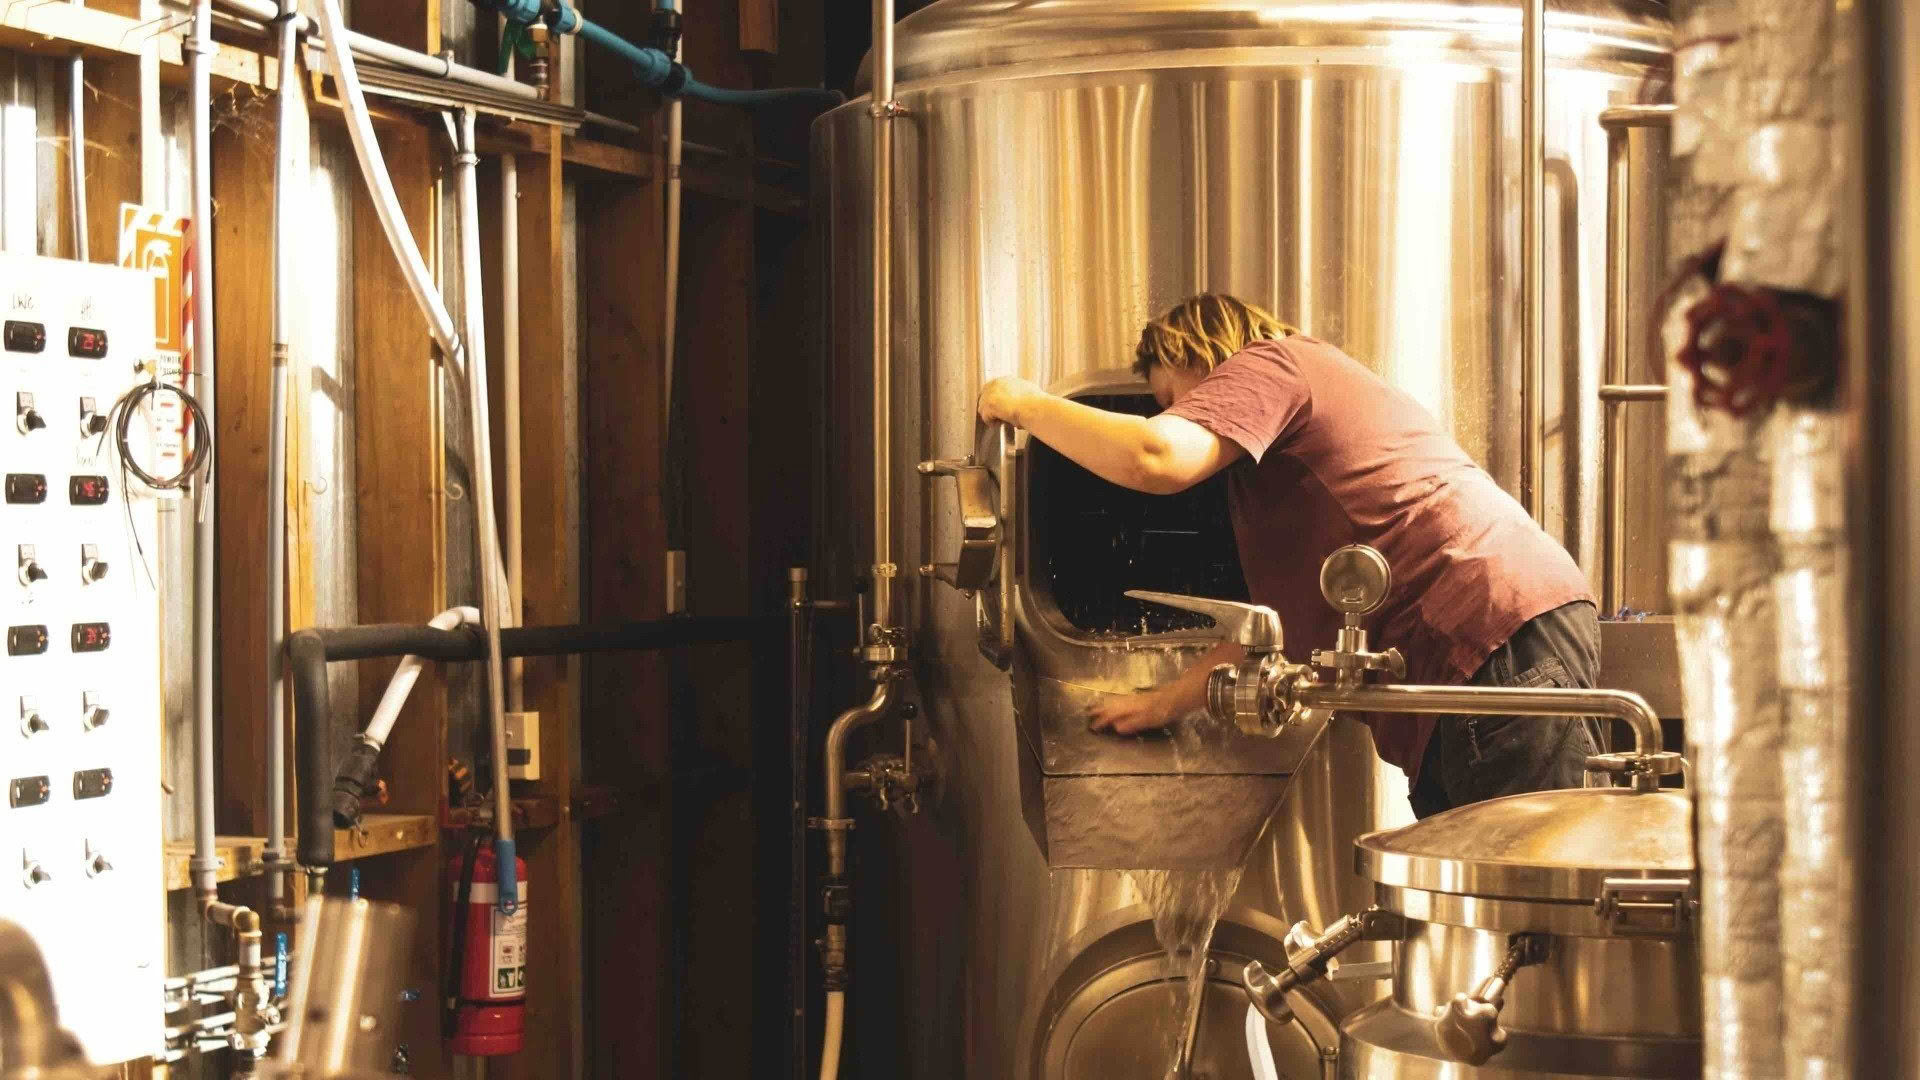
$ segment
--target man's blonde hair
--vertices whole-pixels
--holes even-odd
[[[1157,364],[1176,370],[1193,370],[1203,375],[1258,340],[1277,340],[1299,332],[1261,308],[1226,294],[1204,293],[1184,300],[1159,318],[1148,322],[1141,332],[1132,369],[1144,379]]]

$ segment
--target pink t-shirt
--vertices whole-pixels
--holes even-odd
[[[1585,576],[1565,551],[1444,432],[1425,408],[1331,345],[1300,335],[1252,345],[1222,364],[1169,410],[1242,447],[1249,457],[1228,470],[1231,508],[1243,571],[1252,600],[1274,608],[1282,619],[1288,659],[1303,662],[1312,650],[1332,648],[1341,619],[1320,596],[1317,578],[1323,558],[1346,543],[1364,543],[1381,551],[1393,570],[1389,598],[1366,622],[1372,648],[1398,647],[1407,660],[1409,682],[1461,683],[1529,619],[1565,604],[1592,598]],[[1414,777],[1435,722],[1433,717],[1367,716],[1381,757]]]

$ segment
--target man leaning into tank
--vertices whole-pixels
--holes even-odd
[[[1227,469],[1230,511],[1250,598],[1279,612],[1289,643],[1330,648],[1340,622],[1317,588],[1320,562],[1343,544],[1363,543],[1378,549],[1393,567],[1393,587],[1369,627],[1375,641],[1400,648],[1414,683],[1536,687],[1593,687],[1599,671],[1599,624],[1586,578],[1567,553],[1442,430],[1426,409],[1332,345],[1309,337],[1252,304],[1225,294],[1202,294],[1179,303],[1141,331],[1133,365],[1164,410],[1152,418],[1105,411],[1050,394],[1023,378],[997,378],[983,387],[977,408],[982,419],[1012,423],[1109,482],[1145,493],[1174,494]],[[1380,757],[1407,773],[1413,811],[1420,817],[1502,795],[1582,785],[1585,758],[1599,750],[1600,727],[1579,719],[1481,716],[1414,717],[1366,716]],[[1224,642],[1166,684],[1095,707],[1093,728],[1128,734],[1158,729],[1204,706],[1207,674],[1216,664],[1239,660],[1239,646]]]

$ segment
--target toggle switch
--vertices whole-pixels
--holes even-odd
[[[17,577],[22,586],[30,587],[38,582],[46,580],[49,576],[37,561],[36,546],[23,544],[17,547],[18,560],[17,567]]]
[[[106,432],[109,422],[107,416],[98,411],[96,397],[84,396],[79,399],[80,427],[83,436],[89,437],[101,435]]]
[[[46,421],[36,408],[34,394],[20,391],[16,396],[16,426],[23,435],[46,428]]]
[[[91,584],[101,581],[107,576],[109,564],[100,558],[99,547],[94,544],[82,544],[81,549],[81,576],[83,584]]]
[[[84,729],[90,731],[106,725],[110,716],[110,710],[105,706],[103,696],[95,691],[83,691],[82,725]]]
[[[102,850],[94,845],[93,841],[89,839],[86,843],[86,873],[89,878],[95,878],[112,870],[114,866],[106,857]]]
[[[22,735],[29,738],[50,730],[50,726],[42,715],[34,698],[27,696],[21,696],[19,702]]]
[[[46,871],[40,862],[32,857],[31,853],[23,850],[22,855],[22,880],[25,887],[32,888],[46,883],[52,880],[52,875]]]

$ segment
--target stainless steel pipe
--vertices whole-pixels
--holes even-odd
[[[216,684],[215,680],[216,486],[209,472],[198,491],[194,533],[194,851],[189,864],[196,896],[203,907],[216,900],[218,861],[215,851],[214,735]],[[211,431],[215,429],[216,409],[211,154],[211,59],[216,47],[211,37],[211,0],[197,0],[189,39],[192,125],[192,242],[189,250],[194,293],[193,390]]]
[[[1662,751],[1662,736],[1657,714],[1639,694],[1622,690],[1378,684],[1343,687],[1330,684],[1303,686],[1294,692],[1294,703],[1304,708],[1435,715],[1473,714],[1492,715],[1576,717],[1607,717],[1627,722],[1634,734],[1636,755],[1652,755]]]
[[[1545,274],[1545,157],[1546,153],[1545,70],[1545,0],[1525,0],[1522,33],[1523,198],[1522,215],[1522,332],[1521,411],[1526,428],[1522,443],[1522,502],[1537,522],[1545,522],[1545,413],[1544,390],[1546,379]]]
[[[872,510],[874,625],[884,629],[895,628],[894,606],[897,565],[893,556],[892,483],[892,316],[893,120],[898,107],[894,99],[894,37],[895,7],[893,0],[874,0],[871,92],[869,110],[873,125],[872,280],[873,455]]]

